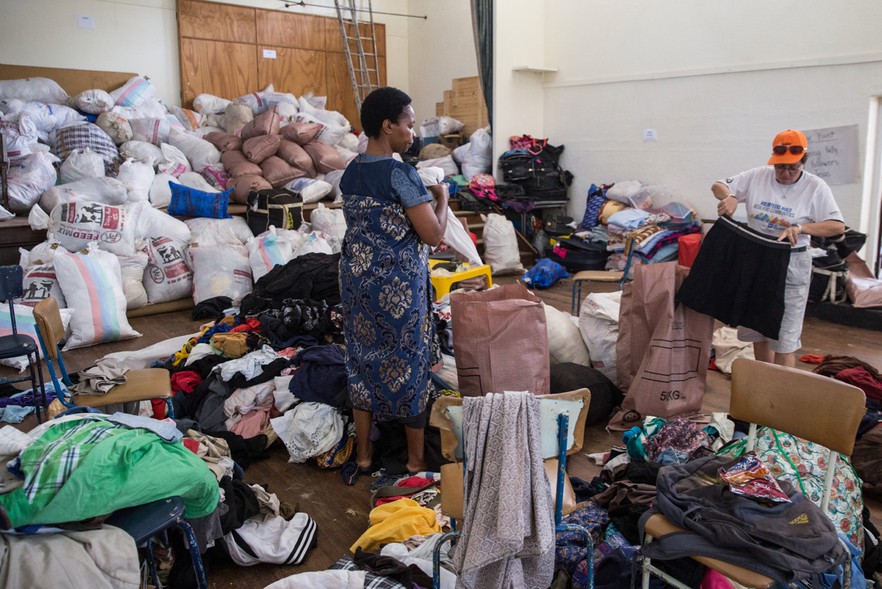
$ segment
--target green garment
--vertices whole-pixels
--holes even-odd
[[[20,455],[20,469],[25,478],[25,485],[0,496],[0,507],[15,528],[24,525],[71,522],[109,514],[118,509],[139,505],[172,496],[182,496],[186,518],[199,518],[209,514],[217,507],[219,496],[217,480],[204,462],[179,442],[166,442],[154,433],[141,429],[129,429],[102,419],[61,422],[44,433]]]

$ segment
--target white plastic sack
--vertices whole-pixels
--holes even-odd
[[[315,231],[320,231],[331,238],[342,240],[345,235],[346,229],[346,221],[342,209],[329,209],[320,202],[310,215],[310,223]]]
[[[18,334],[30,336],[39,348],[38,340],[33,313],[33,307],[17,304],[13,306]],[[9,307],[5,302],[0,307],[0,336],[12,335]],[[28,368],[27,356],[16,357],[0,359],[0,364],[14,368],[21,372]],[[67,330],[72,312],[71,310],[61,309],[62,326]],[[42,350],[39,354],[42,358]]]
[[[57,177],[53,163],[58,158],[48,153],[38,151],[10,162],[8,172],[8,183],[9,205],[12,211],[21,213],[31,210],[45,191],[55,185]]]
[[[467,180],[471,180],[472,176],[481,173],[490,173],[492,170],[492,138],[488,127],[476,130],[470,137],[468,145],[468,151],[465,156],[462,166],[462,170],[463,174]]]
[[[168,142],[179,149],[186,156],[190,163],[193,170],[197,172],[208,166],[220,162],[221,153],[216,147],[209,142],[185,131],[176,129],[172,129],[169,134]]]
[[[0,99],[7,99],[12,98],[24,101],[36,101],[57,104],[64,104],[70,96],[54,80],[40,77],[11,80],[0,80]]]
[[[587,348],[583,340],[578,326],[574,321],[572,316],[551,306],[546,304],[545,308],[550,360],[552,364],[563,363],[574,363],[586,366],[591,366],[591,359]]]
[[[137,251],[131,256],[120,256],[119,259],[123,292],[125,296],[127,304],[127,309],[134,309],[142,307],[148,304],[148,296],[143,284],[144,278],[144,274],[148,261],[148,257],[146,253],[142,251]]]
[[[184,153],[177,148],[167,143],[162,143],[160,147],[162,156],[156,163],[156,167],[158,172],[167,174],[178,177],[187,172],[191,171],[189,161]]]
[[[156,87],[147,79],[137,76],[133,76],[125,84],[109,93],[117,105],[127,107],[135,107],[154,97],[156,93]]]
[[[454,211],[448,207],[448,221],[446,226],[443,240],[447,245],[466,259],[472,266],[481,266],[483,262],[471,237],[455,215]]]
[[[117,177],[119,181],[123,182],[127,189],[128,197],[127,195],[128,202],[149,201],[149,194],[155,175],[154,169],[150,165],[134,161],[133,159],[127,159],[120,167]]]
[[[330,183],[321,180],[308,178],[303,177],[293,180],[284,186],[285,189],[299,194],[305,204],[313,203],[321,200],[331,192],[333,187]]]
[[[221,296],[229,297],[232,301],[233,306],[238,306],[244,296],[252,291],[253,286],[247,248],[243,245],[224,244],[212,245],[203,245],[191,245],[189,253],[193,268],[193,299],[196,304],[208,299]]]
[[[277,265],[284,265],[293,258],[293,251],[292,242],[277,235],[275,227],[271,226],[268,231],[251,239],[247,245],[249,253],[249,261],[252,271],[252,277],[255,282],[265,275]]]
[[[464,143],[453,150],[451,154],[456,162],[460,164],[464,163],[471,148],[470,143]]]
[[[217,113],[223,113],[227,105],[231,103],[231,100],[226,99],[209,94],[204,93],[197,96],[193,101],[194,110],[202,114]]]
[[[193,272],[187,258],[187,242],[164,236],[148,239],[145,251],[148,261],[143,277],[143,283],[149,302],[153,304],[178,300],[191,295],[193,284]]]
[[[318,232],[314,232],[306,235],[302,242],[294,250],[293,258],[296,258],[311,253],[318,253],[331,254],[335,253],[328,241]]]
[[[84,121],[85,117],[69,107],[59,104],[49,104],[41,102],[25,102],[20,111],[20,125],[27,118],[37,131],[38,138],[46,143],[49,139],[49,135],[55,130],[71,124]]]
[[[123,205],[127,200],[127,190],[125,185],[115,178],[102,177],[100,178],[87,178],[71,183],[55,186],[46,190],[40,197],[40,205],[45,211],[50,212],[59,204],[83,200],[111,205]]]
[[[359,153],[359,138],[354,134],[348,131],[343,137],[338,144],[338,146],[352,152]]]
[[[149,200],[154,207],[159,207],[163,208],[169,205],[171,197],[171,189],[168,183],[180,184],[178,179],[168,174],[159,173],[155,175],[149,191]]]
[[[443,181],[445,175],[443,169],[439,167],[429,166],[418,168],[418,174],[426,187],[428,187],[436,185]]]
[[[144,240],[161,237],[170,237],[185,244],[189,243],[190,235],[190,229],[184,222],[169,215],[164,211],[154,208],[144,201],[128,204],[126,208],[130,218],[136,219],[135,226],[135,234],[136,240]]]
[[[33,307],[41,301],[51,296],[56,298],[59,308],[67,308],[67,303],[59,284],[53,261],[49,260],[46,263],[25,266],[23,278],[23,294],[20,300],[21,304]]]
[[[184,221],[191,231],[190,243],[202,246],[231,244],[236,245],[244,245],[254,236],[243,217],[235,216],[225,219],[197,218],[191,218]]]
[[[0,117],[0,135],[2,135],[8,156],[13,159],[31,154],[38,147],[38,133],[32,122],[26,117],[22,121],[18,115],[4,116]]]
[[[249,106],[252,110],[253,115],[256,115],[264,111],[268,108],[268,104],[263,92],[256,92],[248,94],[236,98],[233,102]]]
[[[182,174],[178,179],[180,184],[205,192],[216,193],[221,191],[212,185],[200,174],[192,171]]]
[[[48,229],[49,217],[47,213],[39,206],[33,206],[28,216],[28,223],[32,230],[39,231]]]
[[[169,121],[164,118],[135,118],[129,120],[132,130],[132,134],[133,140],[148,142],[158,146],[163,143],[168,142],[171,126]]]
[[[80,111],[91,114],[97,115],[110,110],[115,104],[114,98],[106,91],[99,89],[92,89],[81,92],[73,98],[73,102]]]
[[[590,293],[581,304],[579,323],[579,329],[590,356],[592,366],[601,372],[613,382],[617,382],[616,367],[616,346],[619,330],[619,315],[622,291],[606,293]]]
[[[121,157],[128,159],[131,158],[138,162],[145,163],[153,167],[162,159],[163,155],[159,147],[148,142],[131,140],[122,144],[119,149]]]
[[[26,270],[31,266],[35,265],[51,263],[54,259],[56,253],[60,246],[56,240],[48,239],[33,247],[30,251],[19,248],[20,258],[20,265]]]
[[[483,230],[484,254],[486,263],[491,264],[492,274],[509,273],[521,273],[525,270],[521,262],[516,233],[512,222],[501,215],[491,213],[485,216],[481,215],[485,223]]]
[[[443,157],[417,162],[417,170],[428,167],[436,167],[442,169],[445,177],[448,176],[454,176],[459,174],[459,169],[451,154]]]
[[[15,215],[6,209],[1,206],[0,207],[0,220],[3,220],[11,218],[15,216]]]
[[[62,183],[68,183],[87,178],[97,178],[105,176],[104,159],[89,148],[74,150],[61,165],[59,174]]]
[[[51,213],[48,234],[69,251],[77,251],[87,247],[92,242],[96,242],[101,249],[122,256],[132,255],[134,251],[135,228],[133,220],[128,218],[124,207],[108,205],[96,202],[83,200],[75,202],[64,203],[54,208]]]
[[[333,170],[325,174],[321,179],[325,182],[331,185],[332,189],[329,194],[335,203],[342,202],[342,193],[340,189],[340,183],[345,170]]]
[[[100,114],[95,124],[105,132],[114,142],[118,146],[133,139],[133,131],[128,119],[119,114],[110,112]]]
[[[60,248],[54,259],[57,276],[69,307],[75,310],[71,318],[71,335],[64,350],[141,336],[138,332],[131,328],[126,317],[126,300],[122,289],[120,268],[117,256],[93,246],[89,247],[88,253],[70,253]]]

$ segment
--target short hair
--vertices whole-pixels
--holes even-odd
[[[381,87],[370,93],[362,102],[360,117],[363,130],[368,137],[375,138],[379,136],[381,131],[383,122],[387,120],[398,122],[405,108],[413,101],[407,94],[397,88],[389,87]]]

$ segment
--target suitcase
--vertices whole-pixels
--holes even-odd
[[[268,230],[271,225],[279,229],[297,230],[302,223],[302,213],[303,201],[299,194],[280,188],[250,192],[248,200],[248,208],[246,214],[246,222],[254,235],[258,235]]]

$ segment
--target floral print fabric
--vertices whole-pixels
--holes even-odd
[[[354,407],[373,412],[383,417],[413,418],[425,410],[430,384],[433,330],[431,318],[428,248],[420,239],[406,214],[406,208],[431,200],[415,169],[391,158],[361,154],[348,166],[341,180],[344,214],[347,226],[340,261],[341,298],[347,354],[346,365],[350,397]]]

